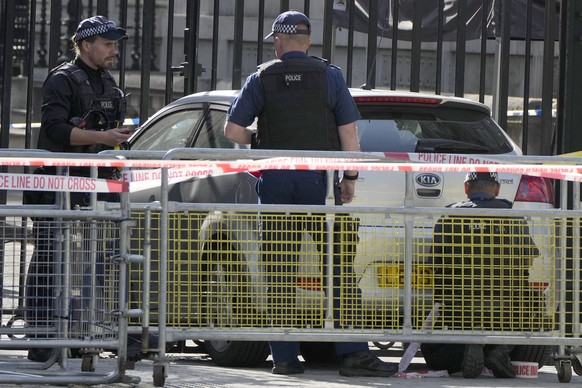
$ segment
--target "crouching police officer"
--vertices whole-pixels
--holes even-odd
[[[77,57],[71,62],[64,63],[51,71],[44,83],[41,112],[42,118],[37,148],[54,152],[95,153],[121,145],[130,137],[130,129],[121,127],[125,113],[125,95],[117,86],[110,71],[116,59],[118,42],[128,38],[125,30],[103,16],[94,16],[81,21],[71,40]],[[28,325],[35,327],[51,326],[54,294],[50,287],[53,283],[54,263],[52,250],[53,236],[46,220],[35,219],[35,251],[31,261],[27,283],[26,317]],[[55,204],[54,193],[30,194],[25,196],[25,203]],[[89,206],[89,194],[85,192],[71,192],[70,197],[71,208]],[[30,349],[28,358],[35,361],[46,362],[55,352],[51,349]],[[68,175],[90,177],[90,167],[70,167]],[[112,168],[99,168],[98,178],[115,179],[117,171]],[[118,201],[119,197],[114,193],[99,193],[98,200],[111,202]],[[56,174],[55,167],[45,167],[35,173]]]
[[[522,217],[476,217],[444,216],[437,221],[434,228],[432,254],[435,267],[435,298],[443,300],[442,324],[452,328],[495,330],[530,330],[528,313],[534,313],[543,304],[543,296],[531,290],[528,283],[529,268],[535,257],[539,256],[539,251],[530,234],[527,222]],[[484,367],[489,368],[497,378],[515,378],[516,373],[511,363],[511,352],[515,346],[508,344],[486,344],[427,343],[420,346],[428,367],[435,370],[446,369],[450,373],[462,372],[464,378],[476,378],[481,375]],[[501,187],[497,172],[472,172],[466,175],[464,186],[467,199],[447,206],[453,208],[483,208],[510,209],[514,205],[509,200],[497,198]]]

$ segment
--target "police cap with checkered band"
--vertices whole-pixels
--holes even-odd
[[[306,15],[300,12],[296,11],[287,11],[277,16],[272,26],[272,31],[263,39],[266,39],[272,36],[276,33],[291,34],[301,34],[310,35],[311,29],[311,25],[309,20]],[[296,27],[301,24],[307,26],[307,29],[301,29]]]
[[[128,37],[125,29],[117,27],[115,23],[102,16],[94,16],[83,20],[79,23],[73,39],[76,43],[92,36],[99,36],[106,40],[117,41],[129,38]]]
[[[487,181],[497,183],[499,183],[498,177],[498,173],[496,172],[471,172],[466,175],[465,182],[476,181],[482,181],[480,180]]]

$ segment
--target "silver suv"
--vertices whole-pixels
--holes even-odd
[[[350,89],[363,118],[358,123],[361,151],[399,156],[405,161],[416,158],[431,162],[442,161],[442,155],[458,155],[450,163],[472,162],[465,155],[481,154],[492,160],[498,155],[521,155],[521,150],[496,123],[491,117],[489,108],[483,104],[460,98],[379,90]],[[231,149],[240,147],[223,136],[223,128],[227,110],[238,91],[212,91],[189,95],[171,103],[159,111],[140,127],[129,141],[131,150],[166,150],[185,147]],[[437,172],[413,172],[411,177],[402,172],[366,172],[360,172],[354,202],[349,206],[403,206],[439,208],[464,199],[463,184],[464,174]],[[389,284],[393,270],[398,272],[403,260],[403,253],[386,250],[363,238],[359,243],[354,264],[358,285],[362,292],[363,306],[370,310],[377,310],[380,294],[382,312],[371,316],[396,317],[402,314],[402,284]],[[245,172],[236,174],[191,178],[170,186],[169,200],[196,203],[258,203],[254,189],[257,178]],[[554,207],[553,183],[543,178],[500,173],[501,189],[500,197],[513,201],[515,209],[546,209]],[[220,365],[239,366],[256,365],[264,361],[269,352],[265,342],[212,341],[203,342],[212,359]],[[550,355],[550,348],[542,346],[519,346],[514,352],[513,359],[542,362]],[[131,192],[132,202],[150,202],[160,200],[160,187],[150,187]],[[307,359],[322,358],[331,351],[329,343],[315,345],[307,343],[302,345],[302,355]],[[214,215],[194,226],[189,225],[189,233],[205,233],[213,228],[209,224],[222,222]],[[533,270],[530,275],[530,282],[543,290],[549,286],[547,272]],[[432,305],[430,292],[415,288],[413,305]],[[539,241],[552,235],[542,230],[530,230],[539,247],[553,246]],[[550,251],[540,254],[540,268],[548,268],[556,254]],[[298,287],[304,292],[317,292],[321,284],[307,281]],[[245,255],[246,261],[260,265],[260,259],[255,251]],[[436,219],[427,219],[424,226],[427,237]],[[168,317],[168,325],[188,325],[177,318]],[[361,222],[360,231],[377,227],[369,222]],[[199,319],[203,312],[189,311],[190,315]],[[377,238],[395,238],[388,233]],[[422,257],[416,270],[422,271]],[[408,180],[410,193],[404,193]],[[204,252],[204,247],[199,247],[195,252]],[[169,304],[174,296],[169,292]]]

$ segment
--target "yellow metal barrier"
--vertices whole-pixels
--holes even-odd
[[[327,319],[335,314],[337,330],[380,330],[399,334],[403,328],[405,305],[405,280],[404,215],[393,214],[390,218],[378,214],[338,215],[312,215],[182,211],[169,213],[169,243],[167,285],[167,327],[202,328],[299,328],[307,331],[324,328]],[[556,218],[487,217],[447,217],[437,222],[435,218],[415,217],[412,230],[411,319],[413,329],[422,329],[424,321],[436,301],[443,303],[441,318],[436,322],[432,332],[488,333],[521,334],[525,332],[544,332],[556,329],[557,302],[563,297],[557,287],[557,232],[564,222],[575,222]],[[157,280],[159,275],[156,251],[158,242],[152,245],[152,312],[157,310]],[[143,229],[137,227],[132,239],[135,253],[140,253]],[[543,239],[533,240],[530,236],[531,229],[547,231]],[[141,288],[130,294],[130,303],[140,304]],[[159,212],[154,218],[152,236],[158,236]],[[140,268],[135,266],[130,278],[140,280]]]

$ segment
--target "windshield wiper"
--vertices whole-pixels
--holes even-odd
[[[475,144],[460,141],[445,139],[418,139],[415,150],[418,153],[449,153],[472,154],[472,153],[479,154],[484,154],[489,153],[489,148]]]

